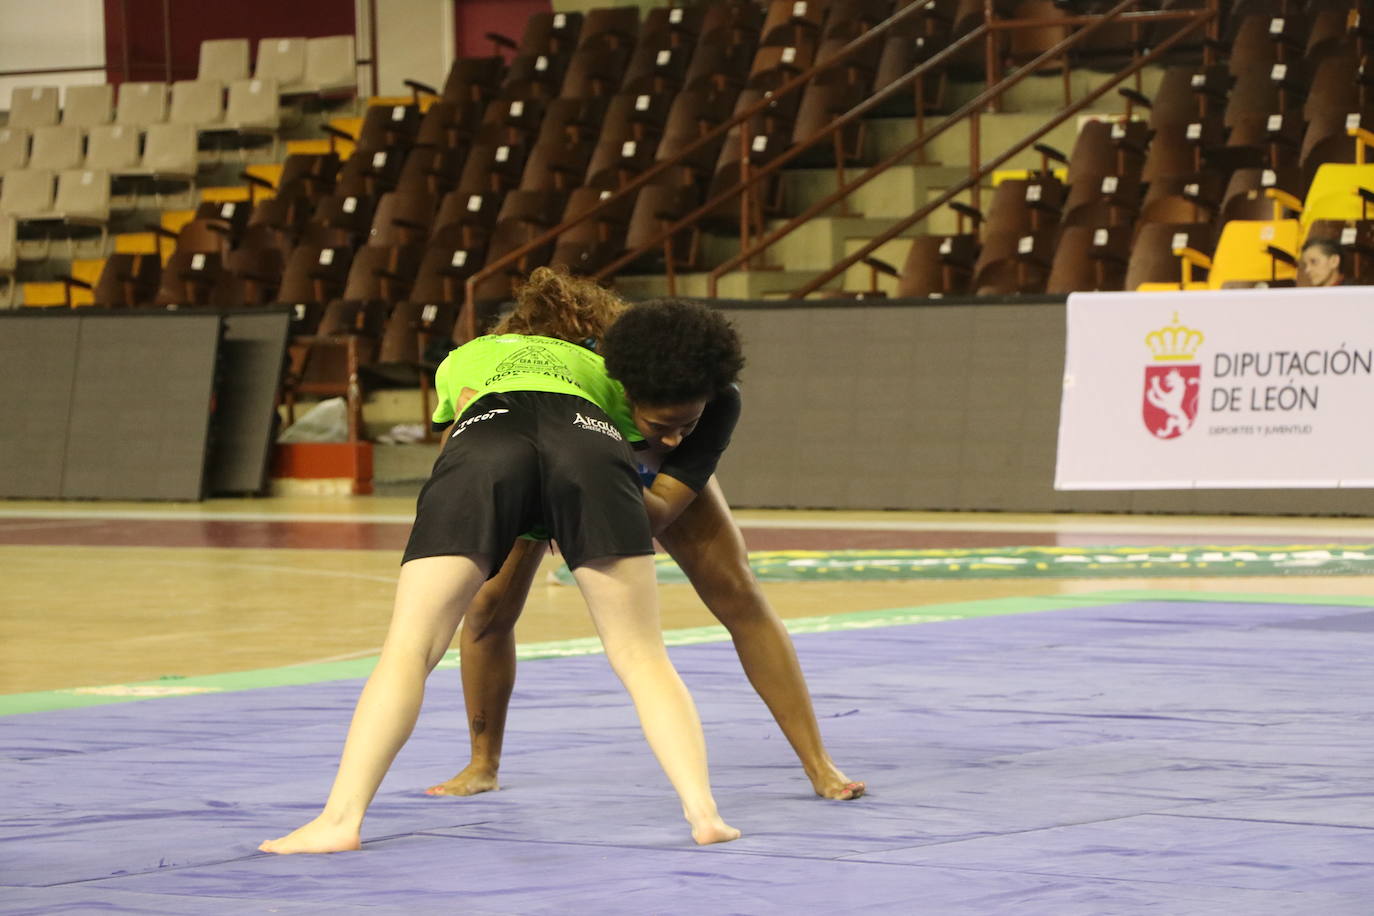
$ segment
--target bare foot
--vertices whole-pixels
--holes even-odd
[[[712,806],[710,811],[701,813],[694,818],[684,807],[684,815],[691,826],[691,830],[694,841],[699,845],[706,845],[731,841],[737,839],[741,836],[741,831],[725,823]]]
[[[258,847],[260,851],[282,854],[313,853],[327,853],[360,850],[360,836],[358,828],[325,821],[321,816],[285,836],[272,840],[265,841]]]
[[[834,800],[855,800],[862,797],[866,790],[866,783],[848,781],[841,775],[837,781],[813,782],[817,795]]]
[[[433,796],[469,796],[499,789],[496,771],[492,768],[474,763],[470,764],[449,780],[426,789],[426,794]]]

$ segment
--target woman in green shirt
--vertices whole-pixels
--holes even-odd
[[[560,543],[615,671],[631,695],[650,746],[680,797],[695,842],[703,844],[732,840],[740,834],[719,816],[709,785],[704,738],[693,702],[668,658],[659,621],[651,538],[636,470],[626,438],[634,426],[598,355],[564,340],[508,334],[479,338],[452,352],[438,372],[436,421],[457,420],[417,504],[417,516],[401,569],[391,624],[380,658],[358,702],[333,786],[321,815],[286,836],[260,844],[260,850],[282,854],[334,852],[359,848],[362,819],[390,764],[414,727],[428,674],[447,651],[461,618],[485,580],[501,568],[512,545],[522,533],[543,527]],[[717,391],[734,382],[743,361],[736,341],[728,353],[685,346],[664,358],[678,378],[676,402],[704,404]]]

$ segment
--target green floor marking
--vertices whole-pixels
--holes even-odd
[[[750,565],[759,581],[772,582],[955,579],[1222,577],[1341,575],[1374,575],[1374,545],[1247,545],[1239,546],[1079,547],[1024,547],[914,550],[910,549],[809,551],[750,551]],[[678,585],[689,580],[668,556],[658,555],[655,561],[659,582]],[[566,567],[557,572],[558,581],[571,585],[573,580]]]
[[[1162,601],[1240,603],[1287,603],[1301,605],[1374,607],[1374,597],[1212,593],[1183,591],[1111,590],[1065,595],[978,600],[791,619],[783,621],[791,634],[804,634],[843,631],[1112,605],[1130,601]],[[0,695],[0,716],[137,701],[366,678],[376,663],[376,657],[194,677],[165,677],[154,681],[6,695]],[[516,658],[524,660],[601,654],[601,642],[594,637],[518,645]],[[715,625],[664,631],[665,641],[670,647],[729,640],[725,628]],[[458,668],[458,652],[451,649],[437,667]]]
[[[1091,593],[1079,597],[1091,597],[1098,600],[1115,602],[1132,601],[1162,601],[1236,603],[1281,603],[1299,605],[1326,606],[1374,607],[1374,594],[1367,596],[1337,595],[1292,595],[1257,593],[1238,593],[1167,590],[1111,590]],[[1370,581],[1371,592],[1374,593],[1374,581]]]

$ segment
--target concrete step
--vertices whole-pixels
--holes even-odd
[[[781,299],[787,297],[791,291],[819,275],[821,271],[765,269],[733,272],[722,277],[717,292],[719,298],[741,300]],[[655,275],[621,276],[616,281],[616,290],[631,301],[669,295],[667,277]],[[706,297],[708,292],[707,272],[677,274],[675,295],[687,297]],[[838,291],[841,287],[838,278],[828,288]]]

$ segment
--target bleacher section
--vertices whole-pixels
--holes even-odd
[[[291,103],[300,96],[351,92],[353,38],[261,40],[251,70],[248,42],[206,42],[196,81],[96,87],[18,90],[0,137],[0,275],[13,305],[131,309],[290,305],[295,313],[287,400],[357,391],[368,384],[420,385],[449,340],[461,336],[469,283],[487,264],[506,263],[474,285],[469,318],[479,331],[496,316],[522,275],[547,263],[606,278],[631,298],[668,292],[752,299],[789,295],[850,255],[854,264],[812,296],[1005,296],[1137,288],[1214,288],[1297,282],[1295,262],[1306,237],[1334,238],[1347,251],[1347,277],[1374,282],[1374,161],[1374,105],[1365,71],[1374,18],[1357,0],[1239,2],[1171,46],[1142,73],[913,226],[884,239],[891,223],[926,206],[1056,114],[1207,11],[1204,3],[1168,2],[1100,24],[1084,18],[1113,4],[997,0],[996,17],[1035,22],[986,34],[982,0],[718,0],[646,11],[625,7],[533,15],[519,38],[497,38],[495,55],[457,60],[442,87],[410,82],[411,97],[363,99],[352,116],[313,122]],[[1003,74],[1016,74],[1086,25],[1082,38],[971,121],[943,121]],[[733,272],[706,274],[811,206],[820,214]],[[821,209],[829,194],[864,167],[939,131],[921,150]],[[705,207],[760,171],[786,161],[754,189]],[[861,104],[869,107],[831,135],[822,132]],[[878,38],[855,53],[847,47],[877,30]]]

